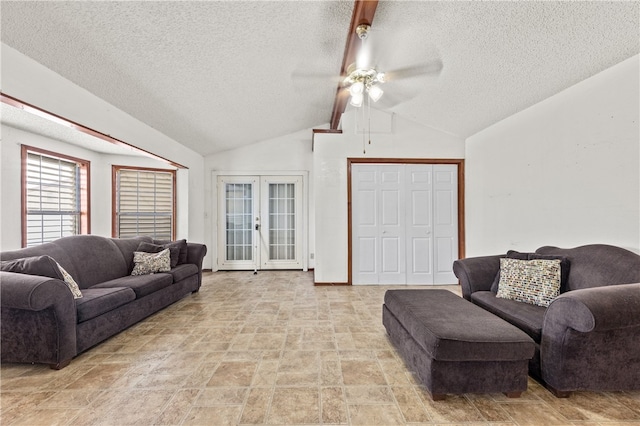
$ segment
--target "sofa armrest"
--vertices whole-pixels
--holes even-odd
[[[59,305],[64,306],[65,302],[73,304],[73,310],[75,313],[75,305],[73,302],[73,295],[64,282],[58,279],[47,277],[17,273],[0,271],[0,299],[2,307],[6,307],[34,311],[39,311],[54,305]]]
[[[640,386],[640,339],[640,283],[597,287],[566,292],[554,300],[546,310],[543,324],[540,351],[542,378],[548,387],[558,392],[566,392],[576,390],[608,391],[639,390]]]
[[[188,242],[187,245],[188,250],[187,259],[187,263],[194,264],[198,267],[198,288],[200,287],[202,278],[202,266],[203,260],[207,252],[207,246],[203,244]]]
[[[640,283],[634,284],[623,284],[597,287],[566,292],[553,300],[545,314],[545,321],[558,322],[580,332],[586,333],[594,331],[603,331],[629,327],[640,326]]]
[[[24,274],[0,271],[1,346],[2,360],[8,362],[32,362],[49,364],[54,368],[63,368],[76,354],[76,326],[77,318],[75,301],[71,292],[64,282],[53,278]]]
[[[460,282],[463,297],[469,301],[471,294],[477,291],[489,291],[496,276],[500,268],[500,259],[504,255],[495,255],[491,256],[473,257],[454,261],[453,268],[454,273]]]

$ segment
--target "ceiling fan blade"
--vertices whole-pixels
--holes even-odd
[[[389,71],[385,71],[385,79],[390,81],[422,76],[438,76],[443,68],[443,62],[439,59],[435,59],[428,62],[423,63],[410,66]]]
[[[303,70],[295,70],[291,73],[291,77],[293,81],[305,81],[315,80],[318,82],[336,83],[335,84],[343,80],[340,76],[335,73],[321,72],[316,71],[312,69],[307,69]]]

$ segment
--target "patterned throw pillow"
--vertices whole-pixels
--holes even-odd
[[[170,271],[170,250],[167,248],[158,253],[134,252],[134,267],[131,275],[142,275],[151,274],[157,272],[166,272]]]
[[[141,242],[136,250],[136,251],[150,253],[158,253],[167,248],[170,250],[170,263],[171,269],[178,265],[180,251],[179,247],[169,245],[171,244],[161,245],[153,244],[145,242]]]
[[[560,260],[545,260],[541,259],[525,260],[502,258],[500,261],[500,279],[497,292],[496,297],[514,300],[546,307],[550,304],[550,302],[560,294],[560,278],[561,280]]]
[[[56,262],[57,266],[59,269],[64,281],[67,286],[71,291],[75,299],[83,298],[83,294],[81,292],[77,283],[73,278],[61,265]]]

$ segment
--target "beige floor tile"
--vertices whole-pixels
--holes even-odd
[[[377,361],[342,360],[341,365],[344,384],[348,386],[367,385],[387,385],[387,382],[381,369]]]
[[[339,387],[323,387],[321,390],[322,418],[322,422],[325,424],[347,424],[348,420],[346,403],[343,389]]]
[[[422,423],[429,422],[431,419],[415,390],[413,387],[401,387],[395,386],[391,388],[394,397],[406,422],[415,423]]]
[[[201,391],[194,405],[199,406],[212,406],[224,404],[237,405],[242,405],[248,393],[249,388],[208,388]]]
[[[367,404],[353,405],[351,404],[348,406],[350,419],[352,425],[381,426],[401,425],[405,424],[404,420],[400,411],[396,405],[371,405]]]
[[[514,421],[523,426],[552,425],[564,425],[570,422],[559,413],[543,403],[515,403],[501,403],[502,408],[509,414]]]
[[[24,412],[18,417],[12,420],[10,424],[16,426],[26,426],[43,425],[52,426],[65,425],[78,416],[81,410],[68,408],[67,409],[61,408],[57,409],[53,408],[47,408],[45,409],[39,409],[28,412]]]
[[[384,386],[347,386],[345,388],[347,404],[394,404],[394,397],[390,387]]]
[[[445,400],[441,401],[432,401],[426,390],[421,389],[418,395],[431,419],[437,423],[446,423],[481,422],[486,420],[473,404],[463,396],[457,395],[447,395]]]
[[[267,421],[268,424],[316,424],[320,422],[320,404],[319,389],[316,387],[311,388],[299,387],[292,387],[290,388],[275,388],[272,397],[271,407]]]
[[[265,423],[273,390],[273,388],[256,388],[251,389],[244,407],[240,421],[241,424],[263,424]]]
[[[232,405],[228,406],[202,407],[192,407],[181,425],[188,426],[206,426],[210,425],[223,426],[229,425],[229,426],[238,424],[242,408],[241,406],[237,405],[235,406]]]
[[[220,363],[216,369],[207,385],[208,386],[233,386],[248,387],[251,383],[257,367],[257,362],[225,362]]]
[[[168,404],[153,423],[160,426],[169,425],[177,425],[181,423],[193,405],[201,391],[198,389],[181,389],[174,394]]]
[[[171,399],[175,392],[167,390],[133,390],[129,391],[115,390],[103,392],[98,399],[85,409],[69,424],[76,425],[113,425],[117,424],[124,425],[151,424]]]
[[[77,390],[62,390],[56,393],[41,403],[38,407],[55,408],[83,408],[88,406],[98,398],[102,392],[102,390],[90,390],[81,389]]]

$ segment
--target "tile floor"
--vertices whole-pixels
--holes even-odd
[[[509,399],[500,394],[450,396],[444,401],[432,402],[388,342],[381,320],[381,308],[385,287],[371,286],[345,287],[313,287],[313,273],[264,271],[254,276],[252,272],[207,273],[201,290],[79,356],[67,368],[56,372],[44,366],[9,364],[1,365],[1,425],[198,425],[311,424],[388,425],[406,424],[509,425],[640,425],[640,393],[574,393],[570,399],[557,399],[533,380],[529,380],[529,389],[520,399]],[[458,292],[458,286],[450,286],[451,291]]]

